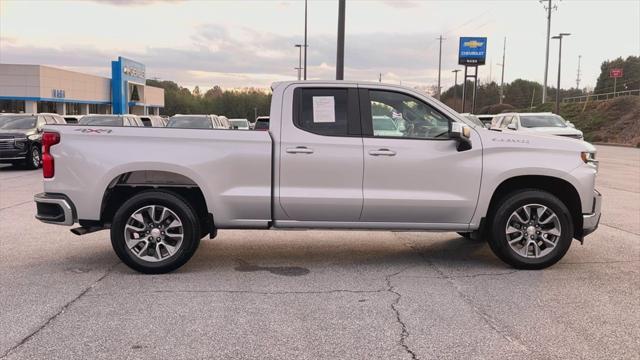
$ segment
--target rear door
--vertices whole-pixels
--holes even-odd
[[[472,130],[473,149],[458,152],[456,140],[449,138],[450,124],[453,120],[427,101],[411,94],[383,89],[362,89],[360,98],[363,129],[364,163],[363,194],[363,209],[361,222],[380,222],[426,224],[468,224],[475,210],[480,185],[482,148],[477,134]],[[401,131],[393,132],[381,128],[378,122],[372,120],[377,117],[385,117],[404,124]]]
[[[279,191],[279,203],[289,220],[306,221],[340,221],[347,222],[359,220],[362,208],[363,145],[362,143],[357,88],[353,87],[298,87],[293,92],[293,102],[292,119],[284,119],[281,125]]]

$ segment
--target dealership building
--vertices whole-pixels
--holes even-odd
[[[145,65],[123,57],[111,62],[111,78],[92,75],[42,65],[0,64],[0,112],[25,113],[53,112],[63,115],[102,114],[118,114],[157,115],[164,106],[164,89],[146,85],[146,72]]]

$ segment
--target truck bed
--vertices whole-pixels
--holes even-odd
[[[199,187],[209,208],[214,215],[216,226],[220,228],[267,227],[271,219],[272,141],[268,132],[231,130],[92,126],[51,125],[44,129],[60,133],[61,142],[50,148],[55,162],[55,178],[44,179],[44,192],[66,194],[75,206],[74,218],[85,220],[99,220],[105,191],[113,186],[155,186],[161,178],[166,186],[179,185],[191,185]]]

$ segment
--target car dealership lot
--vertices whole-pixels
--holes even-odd
[[[600,170],[597,189],[604,195],[602,226],[586,239],[584,247],[575,241],[567,256],[556,265],[543,271],[515,271],[497,260],[485,243],[465,240],[452,233],[305,231],[221,231],[215,240],[203,240],[194,258],[175,273],[154,276],[137,274],[121,263],[112,251],[107,231],[76,237],[65,227],[49,226],[34,220],[33,194],[41,191],[41,172],[0,168],[0,359],[45,358],[329,358],[579,358],[637,358],[640,353],[640,181],[640,149],[599,146]]]

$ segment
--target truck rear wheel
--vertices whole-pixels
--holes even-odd
[[[523,269],[542,269],[553,265],[565,255],[571,244],[573,236],[573,226],[571,217],[568,209],[558,198],[548,192],[532,189],[527,189],[511,193],[502,200],[493,214],[491,222],[491,235],[489,239],[490,246],[493,251],[500,259],[516,268]]]
[[[166,191],[151,190],[138,193],[124,203],[115,214],[111,228],[111,240],[113,249],[121,260],[131,268],[142,273],[153,274],[166,273],[174,270],[185,264],[194,254],[199,244],[200,238],[200,226],[197,213],[185,199],[176,194]]]

